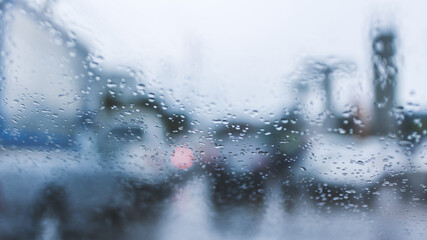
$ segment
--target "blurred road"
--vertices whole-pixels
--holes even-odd
[[[163,218],[156,227],[156,236],[160,239],[267,239],[408,239],[427,239],[427,209],[419,206],[403,205],[396,200],[387,192],[382,192],[378,205],[374,210],[367,212],[358,212],[341,210],[321,211],[302,200],[298,207],[291,213],[286,213],[282,206],[278,188],[271,187],[266,202],[266,207],[261,216],[257,216],[250,211],[243,209],[232,209],[223,218],[226,224],[214,223],[216,213],[211,210],[207,193],[208,187],[207,182],[203,179],[197,179],[188,183],[180,192],[176,194]],[[136,224],[129,227],[126,232],[126,239],[144,239],[146,228]]]
[[[349,208],[318,208],[316,204],[303,197],[297,201],[296,207],[292,211],[285,212],[280,183],[276,182],[267,187],[267,191],[264,208],[257,209],[241,206],[227,208],[219,213],[211,202],[210,193],[213,187],[204,176],[195,175],[181,187],[177,188],[171,198],[164,203],[159,220],[140,220],[136,218],[117,227],[119,231],[114,238],[134,240],[147,239],[154,240],[187,239],[252,239],[256,240],[267,239],[382,239],[393,240],[418,239],[422,240],[427,239],[427,209],[424,203],[416,199],[411,199],[408,204],[398,200],[390,188],[384,188],[379,190],[377,201],[371,209]],[[0,202],[0,207],[13,213],[13,209],[6,209],[10,207],[19,207],[18,202],[7,202],[15,194],[15,198],[24,201],[18,192],[13,191],[13,183],[17,186],[28,186],[28,193],[36,182],[37,178],[23,178],[26,169],[16,169],[17,173],[9,176],[5,172],[13,172],[14,168],[5,164],[11,161],[4,161],[7,157],[3,154],[3,164],[2,183],[4,192],[2,198],[5,202]],[[7,236],[17,236],[30,220],[30,214],[23,211],[27,208],[21,208],[19,215],[0,212],[0,238]],[[37,239],[61,239],[56,232],[58,222],[54,219],[45,218],[41,223],[41,228]],[[60,163],[68,169],[78,169],[82,170],[87,168],[76,168],[73,161],[64,161],[70,155],[52,152],[49,156],[61,159]],[[34,172],[38,169],[51,172],[48,168],[49,164],[42,164],[37,167],[28,168]],[[21,155],[25,154],[21,151],[19,156],[20,161],[26,161]],[[102,197],[96,193],[92,192],[93,196]],[[114,184],[105,182],[106,187]],[[14,237],[10,238],[5,239],[23,239]],[[98,221],[107,221],[102,218]],[[82,224],[87,228],[90,226]]]

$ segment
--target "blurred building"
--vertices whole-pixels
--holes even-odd
[[[374,38],[372,44],[372,51],[373,49],[372,58],[373,63],[375,99],[374,106],[374,133],[382,135],[392,134],[396,132],[396,126],[394,114],[396,103],[396,89],[398,69],[396,65],[395,55],[396,53],[395,38],[395,34],[393,30],[389,30],[387,31],[380,31]]]
[[[2,103],[0,110],[1,120],[1,127],[0,140],[2,145],[26,145],[47,147],[72,146],[75,131],[79,126],[79,119],[84,113],[84,94],[87,69],[87,52],[76,40],[71,32],[63,31],[49,21],[30,11],[16,7],[14,1],[4,1],[1,6],[2,10],[1,68],[1,91],[0,96]]]

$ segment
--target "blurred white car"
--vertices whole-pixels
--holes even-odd
[[[171,197],[175,190],[192,174],[191,169],[195,160],[193,150],[181,140],[183,134],[172,133],[175,126],[183,127],[184,122],[170,123],[178,120],[171,113],[153,108],[153,103],[148,107],[137,106],[98,112],[94,124],[98,127],[77,134],[75,147],[66,148],[55,148],[47,149],[46,147],[32,148],[15,147],[3,148],[0,152],[1,209],[0,238],[15,237],[27,239],[40,238],[50,232],[62,237],[83,238],[103,238],[103,236],[118,234],[124,229],[122,225],[132,221],[154,221],[166,206],[165,201]],[[18,231],[18,226],[24,230]]]
[[[310,140],[309,152],[307,158],[299,163],[296,175],[300,183],[307,187],[302,190],[302,194],[308,194],[309,198],[321,206],[325,205],[334,206],[344,206],[348,208],[364,208],[371,207],[375,196],[378,192],[384,179],[394,173],[405,171],[408,165],[408,159],[403,150],[398,144],[398,140],[375,136],[361,137],[348,135],[328,134],[326,133],[313,136]]]

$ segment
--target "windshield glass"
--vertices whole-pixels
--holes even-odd
[[[427,132],[427,84],[424,80],[424,52],[427,24],[423,9],[427,6],[423,1],[345,1],[331,0],[275,1],[188,1],[162,0],[158,1],[42,0],[0,0],[0,131],[0,239],[313,239],[426,239],[427,231],[423,223],[427,213],[427,168],[425,136]]]

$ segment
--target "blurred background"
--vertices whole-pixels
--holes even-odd
[[[395,239],[425,239],[427,235],[427,106],[426,55],[427,23],[424,10],[427,6],[423,1],[313,1],[187,1],[183,3],[172,0],[148,1],[124,1],[0,0],[0,235],[0,239]]]

